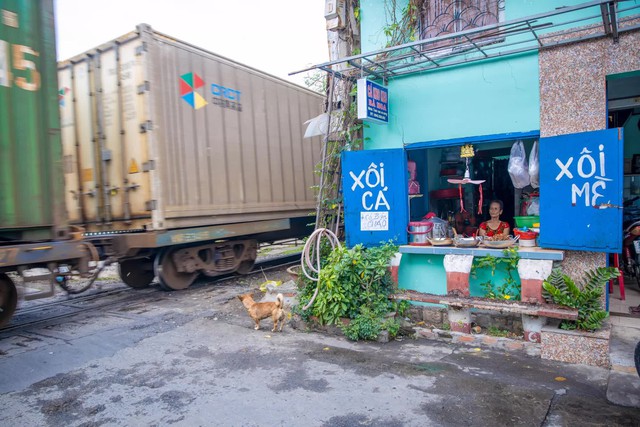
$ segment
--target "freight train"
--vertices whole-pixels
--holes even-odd
[[[200,273],[209,276],[252,270],[259,242],[310,235],[316,202],[313,187],[319,182],[314,167],[320,162],[321,141],[318,137],[303,140],[303,122],[322,113],[324,97],[312,91],[176,39],[141,24],[134,31],[56,65],[53,1],[8,0],[2,3],[0,33],[0,326],[11,318],[20,295],[14,279],[31,280],[25,272],[36,267],[44,267],[52,288],[46,293],[21,295],[26,299],[52,295],[55,283],[64,284],[68,276],[91,278],[97,274],[96,260],[117,261],[121,280],[134,289],[148,286],[156,277],[163,290],[186,289]]]

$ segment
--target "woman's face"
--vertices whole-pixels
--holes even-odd
[[[501,209],[499,204],[497,203],[493,203],[490,205],[489,212],[489,213],[492,218],[497,217],[499,217],[502,212],[502,209]]]

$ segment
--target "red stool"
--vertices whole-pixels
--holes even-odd
[[[617,254],[613,254],[613,267],[619,268],[618,269],[621,275],[618,277],[618,281],[620,290],[620,296],[622,301],[626,300],[625,299],[624,279],[624,275],[622,269],[620,268],[619,261],[619,254],[615,253]],[[613,293],[613,278],[609,283],[609,294]]]

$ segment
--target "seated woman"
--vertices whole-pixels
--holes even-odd
[[[490,219],[480,224],[478,232],[479,236],[488,236],[486,237],[501,236],[505,237],[509,236],[510,228],[509,224],[500,220],[500,216],[503,211],[503,202],[499,200],[490,201],[489,210]]]

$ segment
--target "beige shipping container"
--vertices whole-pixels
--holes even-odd
[[[314,186],[318,180],[313,168],[320,161],[321,143],[319,137],[303,140],[304,122],[322,113],[324,97],[314,92],[157,32],[141,24],[136,31],[58,64],[66,197],[65,202],[70,221],[83,226],[89,231],[164,230],[245,222],[305,217],[315,210]]]

